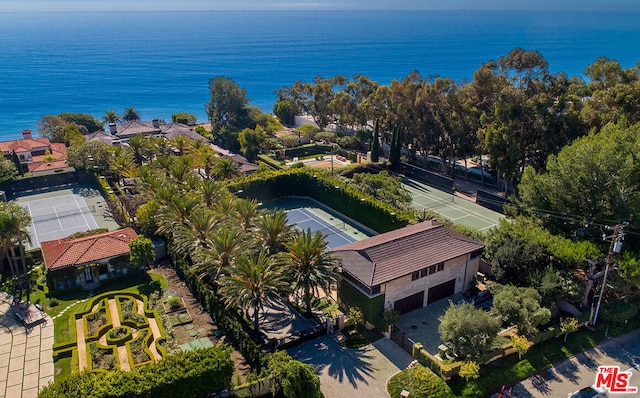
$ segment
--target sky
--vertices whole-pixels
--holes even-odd
[[[137,10],[142,11],[153,10],[157,11],[182,10],[303,10],[358,10],[362,9],[375,10],[529,10],[569,11],[574,10],[640,11],[640,0],[634,0],[347,0],[343,1],[329,0],[164,0],[0,0],[0,12],[30,11],[96,11]]]

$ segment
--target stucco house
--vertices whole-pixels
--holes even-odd
[[[129,242],[136,238],[137,234],[131,227],[75,239],[66,238],[42,242],[41,247],[47,274],[47,280],[50,289],[65,289],[80,286],[84,289],[92,289],[98,286],[101,280],[128,273],[133,268],[129,261]]]
[[[31,130],[22,130],[23,139],[0,142],[0,149],[6,159],[12,159],[14,152],[23,170],[21,171],[36,174],[44,172],[49,172],[63,169],[67,167],[66,157],[67,157],[66,147],[64,143],[51,143],[49,139],[45,137],[33,138]]]
[[[479,264],[479,255],[485,246],[442,225],[430,220],[338,247],[331,250],[342,262],[341,279],[338,290],[338,300],[344,307],[359,306],[366,318],[375,324],[381,322],[382,313],[386,310],[395,309],[403,313],[426,306],[435,301],[460,292],[467,288],[477,273]]]

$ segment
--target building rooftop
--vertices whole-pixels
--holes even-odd
[[[437,264],[484,248],[483,245],[442,225],[430,220],[338,247],[332,250],[342,261],[343,272],[345,271],[365,285],[371,287],[405,276],[429,266]]]
[[[128,254],[129,252],[129,242],[138,236],[133,229],[129,227],[118,230],[76,239],[71,239],[67,238],[42,242],[41,246],[46,268],[49,270],[85,264],[118,256]]]

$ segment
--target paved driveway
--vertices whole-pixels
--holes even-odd
[[[568,394],[595,383],[598,366],[619,366],[622,371],[640,363],[640,331],[636,331],[620,337],[609,340],[592,349],[568,359],[529,378],[524,380],[513,387],[512,396],[520,398],[543,397],[567,397]],[[630,380],[630,386],[640,387],[640,374],[635,370]],[[609,395],[616,398],[637,397],[637,394],[623,394],[617,393]],[[497,393],[490,397],[497,398]]]
[[[334,339],[335,334],[330,336],[323,336],[288,350],[289,354],[294,358],[315,367],[321,382],[321,389],[325,397],[344,397],[387,398],[386,385],[387,379],[400,370],[405,369],[412,360],[411,356],[389,340],[381,339],[360,349],[349,349],[341,347]]]

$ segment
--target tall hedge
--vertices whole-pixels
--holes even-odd
[[[195,297],[201,302],[204,307],[212,317],[214,321],[223,331],[226,337],[230,342],[243,356],[246,361],[258,372],[262,369],[266,362],[265,354],[246,331],[247,326],[242,323],[236,313],[226,309],[221,301],[210,286],[199,278],[194,274],[185,260],[174,256],[174,265],[178,274],[185,283]]]
[[[188,398],[207,397],[230,388],[234,366],[230,356],[230,349],[219,346],[210,348],[175,354],[155,363],[136,368],[128,372],[118,370],[106,372],[87,372],[77,373],[43,388],[39,394],[38,398],[56,398],[60,397],[71,398],[115,398],[119,397]]]
[[[354,220],[380,233],[391,231],[405,226],[413,219],[412,215],[365,194],[345,184],[339,179],[319,170],[300,168],[263,173],[232,183],[228,187],[229,191],[241,197],[250,198],[265,202],[290,196],[309,196]]]

